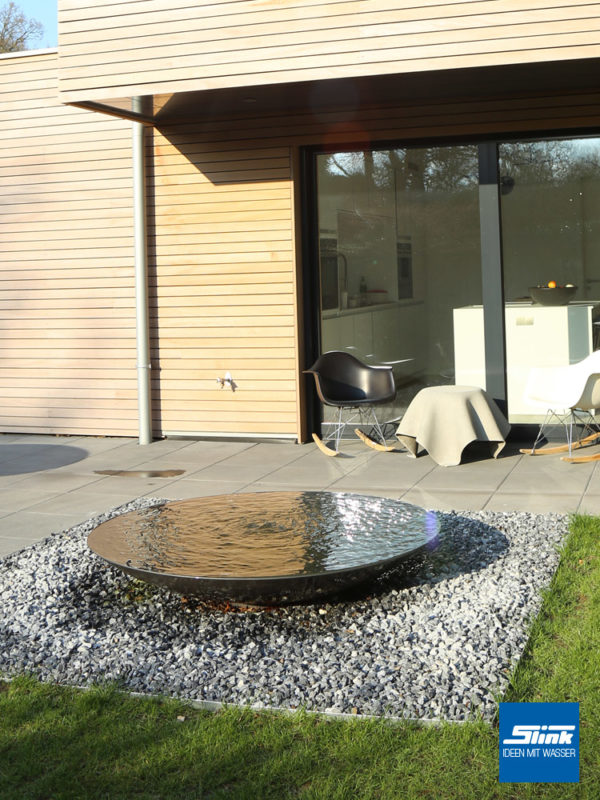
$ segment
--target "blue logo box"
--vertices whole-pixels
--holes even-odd
[[[499,714],[499,782],[558,782],[579,783],[579,703],[535,703],[500,703]]]

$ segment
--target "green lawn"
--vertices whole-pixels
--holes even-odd
[[[527,651],[503,700],[518,701],[580,701],[581,726],[581,784],[498,784],[498,729],[479,722],[435,728],[367,721],[333,721],[303,713],[288,716],[229,709],[215,713],[199,712],[175,701],[137,699],[107,687],[85,692],[40,684],[26,677],[0,687],[0,799],[5,800],[117,799],[124,798],[246,798],[253,800],[296,798],[399,800],[405,798],[484,800],[488,798],[600,798],[600,562],[600,518],[574,517],[571,532],[556,575],[533,630]]]

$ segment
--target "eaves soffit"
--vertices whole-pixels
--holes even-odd
[[[496,97],[600,91],[600,59],[579,60],[402,74],[242,87],[197,91],[188,91],[132,97],[109,98],[100,102],[79,102],[73,104],[158,127],[174,124],[206,120],[219,117],[287,113],[292,111],[318,114],[342,108],[355,109],[366,107],[441,102],[451,99],[484,100]]]

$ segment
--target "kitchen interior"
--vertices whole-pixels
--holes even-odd
[[[396,401],[382,412],[382,419],[398,420],[412,398],[423,386],[458,383],[485,387],[477,146],[459,146],[360,151],[317,155],[317,189],[321,286],[321,350],[348,350],[367,363],[392,365],[398,389]],[[574,363],[597,347],[600,298],[600,139],[587,139],[505,143],[499,145],[507,363],[508,411],[510,422],[538,422],[543,413],[523,404],[523,389],[530,367]],[[574,285],[574,294],[566,306],[548,306],[533,302],[529,288],[553,282]]]
[[[366,363],[392,365],[398,393],[395,402],[380,413],[382,420],[399,419],[416,393],[427,385],[454,383],[453,341],[450,335],[453,306],[481,302],[480,255],[477,183],[476,176],[458,185],[450,179],[447,186],[440,186],[436,171],[452,172],[452,159],[476,165],[476,148],[440,148],[324,154],[317,160],[319,239],[321,282],[321,350],[347,350]],[[474,278],[466,283],[453,279],[456,272],[464,266]],[[332,413],[325,408],[325,422]]]

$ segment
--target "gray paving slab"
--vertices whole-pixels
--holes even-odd
[[[512,492],[516,494],[529,493],[534,496],[539,493],[550,495],[555,493],[562,494],[584,494],[591,479],[596,465],[592,463],[575,465],[563,462],[553,456],[535,457],[522,456],[500,487],[501,492]]]
[[[205,481],[220,481],[235,480],[247,484],[263,478],[277,471],[272,465],[240,465],[233,462],[232,464],[229,459],[225,463],[221,462],[208,466],[196,471],[191,471],[187,474],[188,480]]]
[[[306,468],[303,461],[304,457],[308,455],[307,451],[303,448],[296,447],[294,451],[284,448],[278,453],[276,448],[268,446],[266,448],[250,449],[203,466],[199,469],[188,469],[186,474],[188,478],[202,480],[236,480],[248,482],[262,479],[266,476],[273,474],[275,475],[285,468],[290,470],[293,475],[296,466],[300,465],[300,469]]]
[[[437,467],[435,463],[428,455],[413,458],[404,453],[377,453],[365,463],[357,464],[354,469],[349,470],[332,484],[336,490],[345,491],[353,491],[374,486],[394,491],[407,490],[423,479],[427,475]]]
[[[65,435],[31,434],[23,434],[12,434],[16,437],[15,441],[23,442],[30,445],[41,444],[50,444],[54,443],[58,444],[67,443],[72,443],[78,441],[90,439],[91,440],[96,437],[71,436]],[[3,441],[5,436],[10,436],[7,434],[3,434],[0,442]]]
[[[589,477],[585,491],[585,496],[592,495],[600,496],[600,461],[585,465],[577,464],[564,464],[569,467],[569,469],[573,471],[573,477],[577,476],[581,466],[587,466],[585,467],[595,466]]]
[[[132,468],[139,464],[147,461],[168,457],[178,450],[184,448],[186,443],[178,439],[165,445],[162,441],[153,443],[147,447],[141,446],[136,442],[129,440],[100,440],[93,440],[94,445],[87,454],[82,465],[84,470],[89,473],[98,468],[110,468],[119,469]],[[68,467],[63,467],[59,469],[68,469]]]
[[[247,482],[233,481],[213,481],[209,480],[205,481],[181,479],[173,482],[155,494],[163,498],[169,500],[179,500],[216,495],[234,493],[242,491],[249,491]]]
[[[28,507],[28,511],[40,514],[79,516],[81,521],[104,512],[115,507],[122,505],[140,496],[126,488],[119,492],[103,493],[89,489],[84,489],[54,496],[40,501]]]
[[[484,509],[490,498],[490,492],[450,490],[438,490],[434,491],[423,488],[419,485],[414,487],[403,494],[401,500],[429,509],[443,511],[464,511],[469,510],[476,511]]]
[[[211,464],[203,466],[198,469],[188,468],[187,477],[205,479],[208,473],[217,480],[223,478],[227,480],[230,474],[240,480],[257,480],[286,466],[292,466],[307,454],[306,448],[291,444],[284,444],[280,446],[269,444],[259,444],[240,452],[215,461]]]
[[[23,548],[29,546],[23,543],[21,539],[6,539],[0,536],[0,557],[7,556]]]
[[[99,481],[99,476],[81,473],[72,469],[49,470],[25,474],[20,477],[17,485],[12,485],[11,491],[28,491],[32,493],[41,491],[49,493],[62,493],[69,492],[82,487],[95,484]],[[1,494],[1,483],[0,485],[0,496]]]
[[[191,450],[183,449],[175,452],[143,459],[137,462],[136,469],[160,470],[183,469],[186,474],[190,474],[237,457],[237,453],[210,448],[204,451],[197,449]]]
[[[115,451],[134,451],[143,449],[135,439],[119,437],[81,437],[73,440],[73,444],[80,446],[86,449],[90,455]]]
[[[127,470],[140,469],[147,463],[148,459],[144,458],[144,454],[136,451],[127,451],[115,453],[111,451],[92,455],[83,462],[79,467],[79,471],[88,475],[95,475],[98,470],[104,470],[108,469],[119,470]]]
[[[483,462],[473,462],[461,465],[459,469],[452,467],[443,467],[437,466],[423,476],[419,482],[420,488],[432,491],[439,490],[446,491],[450,490],[461,491],[493,492],[506,480],[516,466],[516,462],[506,459],[497,462],[493,459]]]
[[[594,515],[600,515],[600,494],[596,493],[586,493],[581,499],[577,509],[578,513]]]
[[[183,450],[191,446],[192,442],[190,440],[176,439],[168,439],[156,440],[148,445],[141,446],[136,443],[141,453],[150,453],[154,457]]]
[[[557,492],[524,492],[519,493],[497,492],[492,495],[486,505],[484,510],[501,511],[526,511],[543,514],[548,513],[562,513],[567,514],[577,512],[581,501],[581,494],[561,494]]]
[[[246,451],[255,445],[251,442],[223,441],[210,440],[208,441],[196,441],[188,442],[186,446],[177,451],[177,457],[189,462],[202,464],[224,459]],[[154,446],[149,445],[149,450]]]
[[[329,487],[329,491],[380,497],[401,500],[406,492],[404,489],[376,488],[367,485],[351,489],[343,489],[333,485]]]
[[[600,464],[569,465],[552,456],[533,458],[520,455],[517,447],[507,448],[497,460],[469,452],[459,467],[441,468],[425,453],[412,460],[405,452],[379,453],[354,440],[343,441],[341,455],[332,459],[322,454],[314,444],[202,441],[169,438],[142,447],[133,439],[114,437],[66,437],[12,435],[0,436],[0,554],[6,554],[140,496],[155,496],[171,500],[248,491],[309,490],[345,491],[391,497],[442,510],[486,509],[600,513]],[[97,475],[99,469],[184,469],[183,476],[164,478],[112,477]]]
[[[23,439],[25,435],[24,434],[4,433],[0,433],[0,444],[4,443],[8,443],[18,441]]]
[[[291,443],[276,443],[266,442],[264,443],[256,443],[242,451],[235,454],[235,458],[238,463],[243,465],[247,465],[259,463],[267,463],[273,466],[282,465],[289,463],[298,459],[315,449],[313,444],[304,446]]]
[[[5,489],[15,484],[20,482],[27,477],[30,473],[17,472],[9,475],[0,475],[0,493]],[[1,459],[1,452],[0,457]]]
[[[0,493],[0,512],[5,514],[27,509],[41,502],[57,497],[64,497],[59,487],[46,490],[38,483],[30,484],[27,488],[22,488],[22,482],[13,485]]]
[[[273,487],[277,487],[283,490],[287,490],[300,487],[313,490],[322,489],[328,489],[340,476],[340,471],[336,472],[332,467],[317,470],[306,467],[307,468],[295,470],[285,469],[268,475],[265,481],[259,480],[253,482],[253,485],[261,485],[266,482]]]
[[[151,478],[123,476],[119,477],[105,477],[97,476],[98,480],[89,487],[98,495],[111,497],[116,496],[127,495],[131,498],[143,496],[150,494],[159,494],[170,484],[175,480],[172,478]]]
[[[11,552],[45,538],[51,534],[68,529],[83,521],[84,517],[80,513],[54,514],[44,514],[27,511],[21,511],[0,519],[0,541],[4,543],[4,548],[8,542],[12,547]]]

